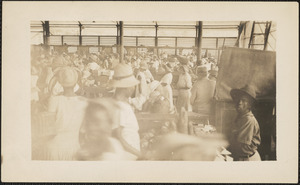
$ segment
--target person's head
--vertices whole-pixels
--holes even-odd
[[[122,87],[117,87],[115,91],[115,96],[120,97],[126,98],[126,99],[130,97],[132,97],[133,94],[135,90],[135,86],[130,86],[132,87],[120,88]]]
[[[171,74],[173,71],[173,66],[169,63],[168,63],[164,65],[164,68],[166,72],[170,72]]]
[[[60,69],[57,72],[57,77],[58,81],[61,85],[63,87],[65,95],[66,94],[72,93],[74,92],[74,88],[77,82],[78,82],[79,76],[78,72],[75,68],[71,67],[64,67]]]
[[[218,72],[219,71],[214,70],[210,70],[209,73],[210,77],[215,78],[217,78]]]
[[[90,137],[92,138],[97,137],[106,137],[111,135],[112,131],[113,121],[111,117],[109,115],[109,111],[105,105],[93,102],[90,102],[87,107],[86,109],[85,116],[85,120],[86,134]]]
[[[53,71],[55,71],[57,68],[67,66],[67,63],[65,58],[61,56],[57,56],[53,58],[52,64],[51,66]]]
[[[145,62],[141,62],[140,65],[140,71],[146,71],[148,68],[148,64]]]
[[[150,112],[153,113],[162,113],[166,114],[169,113],[170,107],[169,102],[170,101],[163,96],[162,95],[158,95],[153,102],[152,107],[151,105]]]
[[[255,103],[256,94],[254,89],[252,86],[248,86],[248,85],[240,89],[232,89],[230,93],[231,96],[235,104],[236,111],[240,114],[243,114],[248,112],[251,111],[252,108],[254,103]]]
[[[196,71],[198,78],[198,79],[202,79],[207,77],[208,73],[207,68],[206,66],[201,66],[197,67]]]
[[[135,86],[139,84],[139,82],[134,76],[132,68],[127,64],[120,63],[114,68],[114,72],[113,79],[111,80],[109,85],[114,88],[116,88],[115,95],[116,98],[120,97],[125,98],[129,98],[133,94],[135,87]]]
[[[183,74],[190,72],[189,71],[189,67],[187,65],[183,65],[179,67],[179,72]]]
[[[248,96],[246,95],[242,95],[236,99],[235,100],[235,105],[237,112],[241,114],[249,112],[251,110],[253,103],[252,99]]]

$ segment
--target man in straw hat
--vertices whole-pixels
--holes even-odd
[[[256,100],[256,93],[254,87],[250,85],[246,85],[246,86],[240,89],[232,89],[230,94],[235,104],[236,110],[238,114],[236,119],[232,133],[231,143],[230,149],[233,155],[235,161],[260,161],[261,159],[257,149],[261,142],[260,131],[259,125],[256,119],[252,113],[251,110]]]
[[[207,68],[206,66],[199,66],[196,71],[198,78],[194,85],[193,86],[191,92],[191,99],[190,101],[193,108],[193,111],[198,113],[205,114],[209,115],[210,112],[211,102],[213,98],[215,87],[216,82],[212,81],[207,78],[208,73]]]
[[[185,108],[185,110],[189,111],[190,107],[190,98],[191,94],[190,90],[192,87],[192,82],[191,77],[189,73],[189,67],[186,65],[182,65],[179,69],[180,73],[179,78],[177,84],[178,91],[177,106],[176,104],[177,111],[180,111],[182,106],[183,107]]]
[[[116,88],[114,96],[114,99],[116,99],[118,104],[120,107],[120,125],[118,131],[118,137],[125,150],[130,153],[131,153],[133,158],[137,159],[140,155],[140,139],[138,131],[139,127],[135,114],[129,103],[129,98],[133,95],[135,88],[140,82],[134,77],[132,69],[129,65],[121,63],[114,68],[114,73],[113,78],[110,84],[112,87]]]

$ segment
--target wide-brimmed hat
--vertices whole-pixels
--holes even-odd
[[[176,58],[172,57],[170,57],[169,59],[168,57],[168,62],[172,62],[170,63],[175,62],[176,62]]]
[[[242,88],[238,89],[232,89],[230,92],[230,94],[233,100],[236,100],[243,95],[245,95],[249,97],[252,101],[255,101],[256,99],[256,93],[255,89],[253,85],[247,85]]]
[[[58,82],[64,87],[71,87],[75,86],[78,80],[78,71],[75,69],[71,67],[64,67],[60,69],[57,74],[58,76]]]
[[[82,78],[89,78],[87,77],[91,76],[91,74],[88,70],[84,70],[82,73]]]
[[[196,73],[197,74],[207,74],[208,72],[208,70],[206,66],[199,66],[198,68],[197,66]]]
[[[93,61],[97,61],[98,59],[99,58],[95,55],[90,55],[89,58]]]
[[[213,69],[208,71],[210,75],[215,76],[217,76],[218,72],[219,71]]]
[[[152,92],[157,89],[157,88],[160,84],[160,82],[156,80],[153,81],[149,84],[150,92]]]
[[[51,65],[52,68],[64,67],[67,66],[67,62],[65,58],[61,56],[55,56],[57,57],[53,58],[53,61]]]
[[[182,65],[181,67],[180,65],[180,70],[182,70],[187,73],[189,72],[189,68],[188,65]]]
[[[168,72],[173,72],[173,68],[171,64],[169,63],[168,63],[164,65],[165,70]]]
[[[147,70],[148,68],[148,64],[147,63],[143,61],[143,62],[140,63],[140,68],[143,69]]]
[[[188,63],[188,59],[183,57],[177,57],[179,62],[183,65],[187,65]]]
[[[112,81],[110,83],[111,86],[114,87],[125,88],[135,86],[140,82],[134,77],[132,69],[128,64],[126,64],[120,63],[122,64],[118,64],[114,69],[114,73]]]

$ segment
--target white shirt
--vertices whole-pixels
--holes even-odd
[[[140,151],[140,139],[138,131],[139,131],[139,126],[135,115],[130,105],[129,104],[124,102],[118,101],[118,105],[120,106],[120,126],[124,127],[123,128],[122,132],[122,136],[127,143],[133,147]]]

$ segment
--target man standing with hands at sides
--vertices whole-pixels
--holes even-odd
[[[114,73],[113,78],[111,82],[111,86],[116,88],[114,96],[114,99],[117,100],[117,103],[120,108],[119,114],[120,118],[119,126],[116,130],[117,137],[126,151],[128,155],[132,160],[137,160],[140,156],[140,139],[138,131],[139,131],[139,126],[136,117],[132,108],[129,103],[129,99],[135,91],[135,87],[139,84],[139,81],[134,77],[132,69],[129,65],[121,63],[114,68]]]
[[[238,114],[233,127],[230,144],[230,148],[229,149],[232,153],[235,161],[260,161],[261,159],[257,149],[261,142],[260,131],[259,125],[256,119],[252,113],[251,110],[255,101],[256,95],[254,88],[248,85],[240,89],[232,89],[230,94],[235,104],[236,110]]]

